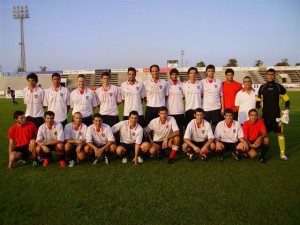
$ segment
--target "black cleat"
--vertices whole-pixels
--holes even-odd
[[[173,158],[169,158],[168,160],[168,164],[173,164],[175,161],[175,159]]]
[[[236,159],[234,160],[240,161],[240,155],[236,152],[232,152],[232,156]]]
[[[202,160],[203,161],[207,161],[207,156],[205,155],[200,155],[200,157]]]
[[[223,162],[224,158],[223,159],[223,155],[219,155],[218,157],[218,161]]]

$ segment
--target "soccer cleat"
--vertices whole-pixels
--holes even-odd
[[[195,159],[195,158],[194,154],[189,154],[189,161],[194,161]]]
[[[138,163],[141,164],[144,162],[142,157],[140,156],[138,156]]]
[[[38,161],[34,160],[33,159],[32,166],[34,166],[35,167],[39,165]]]
[[[232,156],[236,159],[234,160],[240,161],[240,157],[238,153],[239,152],[232,152]]]
[[[260,157],[259,160],[261,163],[266,163],[266,159],[262,157]]]
[[[107,156],[105,154],[104,160],[106,165],[107,164],[108,165],[109,164],[109,160]]]
[[[175,159],[173,158],[169,158],[168,160],[168,164],[173,164],[175,161]]]
[[[126,164],[128,160],[127,161],[127,157],[123,157],[122,159],[122,163],[125,164]]]
[[[61,160],[59,161],[60,167],[66,167],[66,164],[64,160]]]
[[[69,167],[72,168],[75,166],[75,160],[70,160],[69,163]]]
[[[95,165],[99,162],[97,161],[101,158],[95,158],[93,162],[93,165]]]
[[[44,168],[45,167],[49,165],[49,159],[47,158],[45,158],[43,164]]]
[[[287,161],[288,159],[286,155],[282,155],[284,156],[280,156],[280,159],[284,161]]]
[[[44,160],[45,159],[41,156],[38,156],[37,158],[40,163],[42,163]]]
[[[20,159],[22,160],[19,160],[15,163],[20,164],[25,164],[26,162],[27,161]]]
[[[241,155],[246,158],[248,158],[248,154],[246,153],[242,153]]]
[[[207,156],[205,155],[201,155],[200,153],[200,157],[203,161],[207,161]]]
[[[219,161],[223,162],[224,158],[223,159],[223,155],[219,155],[218,157],[218,161]]]

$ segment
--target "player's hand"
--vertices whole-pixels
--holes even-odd
[[[261,145],[262,140],[261,137],[258,137],[253,144],[254,147],[257,148]]]
[[[43,145],[42,144],[41,149],[42,149],[44,153],[50,153],[50,149],[47,147],[49,146]]]
[[[200,153],[201,148],[200,150],[200,148],[196,146],[196,147],[193,148],[193,149],[196,153]]]
[[[218,142],[216,142],[216,150],[218,151],[222,151],[224,147],[222,143]]]
[[[11,170],[12,168],[12,164],[8,164],[7,169],[7,170]]]
[[[165,138],[162,144],[162,149],[167,149],[168,147],[168,140],[166,139]]]
[[[138,165],[138,160],[136,156],[132,161],[132,163],[135,163],[133,164]]]
[[[99,148],[95,151],[95,156],[98,157],[100,157],[102,155],[103,151],[103,149]]]

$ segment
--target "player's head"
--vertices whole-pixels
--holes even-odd
[[[203,109],[201,108],[196,108],[194,111],[194,116],[196,119],[197,120],[202,120],[204,116],[205,113]]]
[[[85,88],[85,81],[86,79],[84,74],[79,74],[77,77],[77,84],[79,88]]]
[[[228,108],[224,110],[224,117],[226,122],[232,122],[233,120],[233,110],[230,108]]]
[[[93,116],[93,124],[98,128],[100,128],[102,123],[102,115],[99,113],[95,113]]]
[[[110,78],[111,76],[109,72],[103,72],[101,75],[101,79],[103,84],[108,85],[110,81]]]
[[[61,76],[59,73],[53,73],[52,76],[52,80],[53,84],[58,85],[60,84]]]
[[[258,111],[256,109],[252,109],[250,110],[249,110],[248,114],[250,122],[252,122],[252,123],[258,120]]]
[[[129,67],[127,71],[128,79],[128,81],[133,82],[135,82],[136,78],[135,80],[136,76],[136,69],[132,67]]]
[[[267,81],[274,81],[275,80],[275,76],[276,72],[273,68],[271,68],[267,70]]]
[[[249,76],[245,76],[243,79],[243,84],[245,89],[249,89],[252,88],[252,78]]]
[[[82,114],[79,112],[75,112],[73,116],[73,123],[76,124],[81,124],[82,120]]]
[[[18,123],[16,124],[24,125],[26,121],[25,114],[23,111],[18,110],[13,113],[13,119]]]
[[[230,82],[234,81],[233,80],[234,74],[234,70],[230,68],[227,68],[225,71],[226,80]]]
[[[52,111],[46,111],[44,114],[44,119],[46,124],[50,125],[54,124],[55,113]]]
[[[31,73],[29,74],[28,74],[26,78],[29,83],[29,84],[36,85],[38,82],[38,77],[35,73]]]
[[[152,78],[157,79],[159,78],[159,73],[160,69],[158,65],[155,64],[150,66],[150,71]]]
[[[207,77],[212,78],[214,77],[215,70],[215,66],[211,64],[210,64],[206,66],[206,75]]]
[[[191,67],[189,68],[187,73],[190,80],[196,80],[196,75],[197,77],[198,72],[197,68],[193,67]]]
[[[136,125],[136,124],[138,120],[138,116],[139,116],[137,111],[133,110],[135,111],[131,111],[129,114],[129,120],[131,124]]]
[[[168,111],[167,107],[163,106],[161,106],[158,110],[158,114],[160,118],[161,119],[165,120],[166,119],[168,115]]]
[[[172,80],[173,81],[177,81],[179,73],[179,72],[176,68],[172,68],[174,69],[171,69],[169,73],[171,81]]]

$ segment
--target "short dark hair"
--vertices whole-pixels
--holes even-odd
[[[210,64],[206,66],[206,73],[208,69],[213,69],[215,72],[215,66],[211,64]]]
[[[196,114],[198,112],[205,114],[205,111],[201,108],[197,108],[194,110],[194,114]]]
[[[77,76],[77,80],[78,78],[82,78],[86,79],[85,75],[84,74],[80,74]]]
[[[138,112],[134,110],[129,113],[129,118],[132,114],[133,115],[139,116]]]
[[[52,80],[53,78],[53,77],[57,77],[61,78],[61,75],[58,73],[53,73],[52,76]]]
[[[245,79],[250,79],[252,83],[252,78],[250,76],[246,76],[242,79],[244,80]]]
[[[17,119],[20,115],[21,116],[25,114],[24,112],[20,110],[16,110],[13,114],[13,119]]]
[[[103,78],[103,76],[108,76],[110,79],[110,75],[111,76],[109,72],[104,72],[101,74],[101,78]]]
[[[179,72],[176,68],[174,68],[170,70],[169,75],[171,75],[173,73],[177,74],[178,76]]]
[[[161,106],[160,108],[159,106],[158,112],[165,111],[168,113],[168,111],[167,107],[163,106]]]
[[[33,79],[37,82],[38,82],[38,78],[37,74],[33,73],[29,73],[31,74],[28,74],[26,79],[29,80],[29,79]]]
[[[254,109],[250,109],[248,113],[249,117],[250,115],[251,112],[256,112],[258,116],[258,111],[257,110],[253,108]]]
[[[46,117],[48,114],[48,116],[52,116],[55,117],[55,113],[52,111],[47,111],[44,113],[44,117]]]
[[[102,115],[99,113],[95,113],[93,116],[93,120],[96,118],[102,118]]]
[[[231,68],[227,68],[225,71],[225,75],[227,75],[227,73],[232,73],[234,76],[234,70]]]
[[[136,75],[136,69],[132,67],[129,67],[127,73],[130,71],[133,71]]]
[[[191,73],[190,72],[190,71],[195,70],[197,74],[198,72],[197,68],[193,67],[190,67],[188,70],[187,74]]]
[[[160,69],[158,65],[154,64],[150,66],[150,73],[153,67],[156,67],[158,70],[159,73]]]
[[[230,108],[228,108],[224,110],[224,115],[228,114],[232,114],[233,116],[233,110]]]
[[[267,70],[267,74],[269,72],[273,72],[275,74],[276,73],[275,69],[271,68]]]

